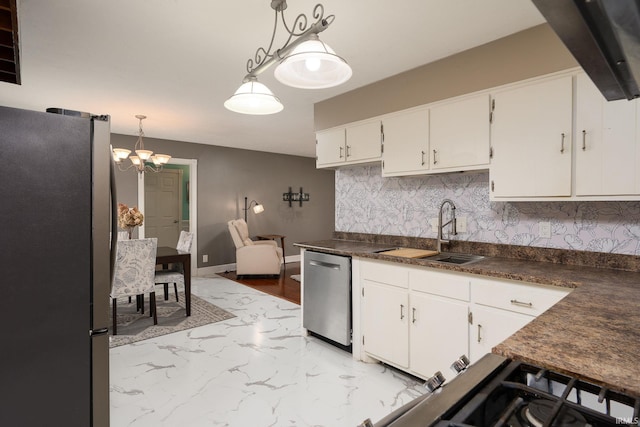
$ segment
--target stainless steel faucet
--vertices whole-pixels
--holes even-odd
[[[455,212],[456,208],[452,200],[448,199],[444,199],[441,205],[440,205],[438,221],[437,244],[437,250],[440,254],[441,250],[442,243],[449,243],[449,240],[443,240],[443,228],[450,224],[451,224],[451,231],[449,235],[457,235],[456,226],[456,219]],[[450,204],[451,208],[451,219],[443,224],[443,209],[446,204]]]

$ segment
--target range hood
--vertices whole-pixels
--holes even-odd
[[[552,28],[567,47],[608,101],[640,98],[640,1],[636,0],[532,0]]]

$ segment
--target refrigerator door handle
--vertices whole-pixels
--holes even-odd
[[[106,328],[102,328],[89,330],[89,333],[90,337],[98,336],[100,335],[104,335],[108,333],[108,328],[104,327]]]
[[[113,280],[116,258],[117,240],[117,202],[116,189],[114,160],[110,155],[110,169],[109,173],[110,179],[111,211],[111,232],[110,255],[110,282],[114,281]],[[112,147],[110,144],[110,151],[112,152]]]

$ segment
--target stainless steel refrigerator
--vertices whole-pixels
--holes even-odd
[[[113,221],[111,188],[112,164],[110,152],[110,125],[108,116],[54,114],[0,107],[0,277],[0,426],[109,426],[109,360],[108,337],[110,276],[113,259],[110,244],[110,234]]]

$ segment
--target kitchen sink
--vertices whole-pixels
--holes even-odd
[[[452,253],[448,252],[436,253],[435,251],[398,247],[396,248],[387,248],[374,251],[373,253],[377,253],[385,255],[409,258],[418,259],[423,259],[436,262],[459,265],[465,265],[479,261],[485,258],[484,256],[464,253]],[[406,253],[402,255],[402,251],[406,251]],[[427,253],[425,254],[420,254],[420,252]]]
[[[484,259],[484,256],[471,254],[459,253],[446,253],[444,252],[439,254],[428,257],[423,258],[431,261],[445,263],[449,264],[464,265],[476,262]]]

